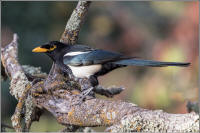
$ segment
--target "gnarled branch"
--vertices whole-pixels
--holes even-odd
[[[20,132],[23,130],[21,124],[21,117],[24,103],[26,108],[25,113],[25,121],[27,129],[30,127],[32,120],[38,120],[41,111],[40,111],[36,108],[35,107],[32,102],[32,96],[28,95],[29,90],[32,86],[34,83],[34,79],[39,79],[43,78],[47,75],[46,74],[41,72],[39,68],[32,67],[22,66],[19,64],[17,56],[18,48],[18,37],[16,33],[15,35],[14,33],[12,42],[10,44],[6,45],[6,47],[1,49],[1,61],[4,67],[5,71],[7,75],[11,79],[10,90],[11,95],[15,96],[15,97],[18,101],[17,108],[16,106],[15,112],[11,119],[12,120],[12,124],[16,131]],[[27,77],[27,75],[31,76],[32,78]]]
[[[146,109],[141,108],[134,104],[121,101],[114,101],[99,99],[94,99],[88,100],[79,105],[72,105],[73,101],[76,101],[76,96],[70,92],[61,88],[60,90],[55,90],[51,95],[47,94],[37,95],[35,98],[37,104],[43,107],[52,113],[57,119],[60,124],[66,125],[92,126],[112,126],[106,130],[108,131],[117,132],[138,131],[145,132],[143,131],[156,132],[192,132],[197,132],[199,129],[199,118],[198,114],[193,113],[183,114],[172,114],[166,113],[161,110],[156,110],[154,111]]]

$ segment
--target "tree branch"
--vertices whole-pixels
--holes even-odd
[[[18,44],[17,42],[18,38],[17,34],[14,34],[13,37],[13,41],[8,45],[4,48],[2,48],[1,53],[1,57],[2,63],[4,67],[7,74],[11,79],[10,93],[17,99],[19,99],[21,97],[26,85],[30,83],[29,82],[25,75],[25,74],[22,68],[18,62],[17,59],[17,48]]]
[[[85,17],[88,11],[89,5],[90,7],[91,2],[87,1],[79,1],[70,18],[67,23],[64,31],[61,37],[60,41],[68,44],[74,44],[76,43],[78,39],[78,35],[82,24],[83,24]]]
[[[182,114],[172,114],[166,113],[161,110],[156,110],[154,111],[146,109],[141,108],[134,104],[121,101],[114,101],[98,99],[94,99],[88,100],[81,104],[76,106],[72,105],[73,101],[76,101],[76,96],[68,91],[63,89],[53,91],[51,95],[47,94],[42,94],[35,97],[36,102],[39,106],[43,107],[52,113],[56,117],[58,122],[63,125],[96,126],[112,126],[105,131],[117,132],[138,131],[145,132],[143,131],[156,132],[187,132],[195,132],[199,131],[199,115],[194,113]]]
[[[28,74],[31,75],[35,73],[39,73],[42,75],[46,75],[43,73],[41,73],[42,72],[38,69],[33,67],[29,67],[29,70],[25,69],[27,71],[25,72],[23,68],[18,62],[17,56],[18,48],[18,37],[16,33],[15,35],[14,33],[12,42],[10,44],[6,45],[6,47],[1,49],[1,61],[7,74],[11,80],[10,89],[10,91],[11,95],[15,96],[15,97],[18,101],[18,103],[14,114],[11,119],[12,120],[12,124],[16,131],[20,132],[22,131],[21,120],[21,115],[24,103],[26,108],[25,117],[25,122],[28,128],[33,118],[34,117],[35,117],[37,113],[33,116],[32,115],[36,108],[34,106],[32,102],[32,98],[29,94],[28,98],[27,95],[33,83],[32,81],[28,79],[26,75]],[[28,73],[31,72],[33,73]]]

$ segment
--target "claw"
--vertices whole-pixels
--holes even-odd
[[[89,94],[94,88],[95,87],[90,87],[90,88],[86,90],[81,93],[82,96],[85,97],[88,95],[89,95]]]
[[[83,103],[86,99],[87,98],[87,101],[88,100],[95,98],[94,97],[89,95],[90,91],[91,93],[94,88],[92,87],[90,87],[90,88],[84,91],[79,95],[78,94],[79,98],[76,102],[72,104],[72,106],[75,105],[79,105]],[[88,95],[89,96],[88,99],[87,97]]]

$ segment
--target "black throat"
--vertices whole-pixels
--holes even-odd
[[[54,61],[54,62],[59,64],[63,64],[63,58],[64,54],[66,54],[68,50],[68,48],[66,47],[61,48],[63,49],[56,49],[53,51],[45,53]]]

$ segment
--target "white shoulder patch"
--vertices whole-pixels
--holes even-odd
[[[70,52],[64,55],[65,56],[72,56],[81,54],[86,53],[90,53],[88,52]]]

